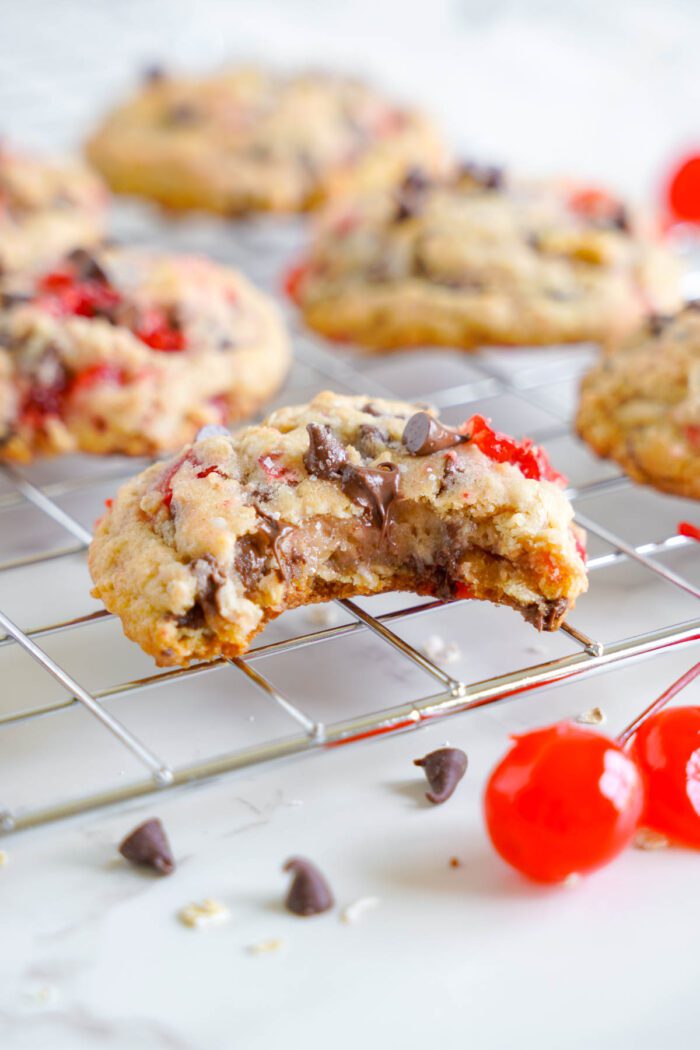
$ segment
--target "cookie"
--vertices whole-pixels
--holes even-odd
[[[604,355],[583,380],[576,423],[578,433],[599,456],[613,459],[636,481],[649,484],[665,492],[700,500],[700,303],[689,304],[674,316],[653,318],[628,344],[613,353]]]
[[[89,253],[78,249],[52,270],[37,277],[21,277],[0,286],[0,459],[27,461],[38,455],[73,451],[149,455],[178,448],[204,425],[227,423],[252,414],[281,386],[290,362],[289,342],[274,304],[239,274],[198,257],[151,254],[133,249],[110,248]]]
[[[0,142],[0,274],[40,267],[76,247],[89,247],[99,242],[104,232],[107,202],[107,193],[99,179],[81,164],[40,159],[12,151]]]
[[[444,166],[446,151],[437,132],[423,115],[391,102],[360,81],[318,72],[289,76],[254,68],[236,68],[203,78],[172,77],[153,71],[136,95],[110,113],[86,144],[87,157],[116,192],[145,196],[171,209],[201,209],[232,216],[254,211],[294,212],[308,209],[333,192],[396,182],[411,164],[421,163],[434,171]]]
[[[465,165],[449,177],[431,181],[417,171],[409,174],[399,190],[371,193],[356,200],[337,202],[320,216],[306,259],[288,275],[287,287],[309,326],[332,339],[353,341],[376,350],[434,344],[473,349],[483,344],[530,345],[612,340],[631,329],[651,310],[661,311],[679,306],[679,270],[676,260],[644,233],[641,222],[609,195],[560,184],[519,184],[509,182],[499,169]]]
[[[242,654],[265,624],[292,607],[339,598],[401,590],[452,599],[475,598],[514,606],[539,629],[555,630],[587,585],[580,535],[572,524],[573,511],[542,449],[493,431],[484,418],[475,415],[456,431],[411,404],[323,393],[305,405],[279,409],[262,423],[231,434],[205,432],[173,459],[155,464],[123,486],[97,526],[88,557],[96,597],[121,618],[125,633],[163,666]]]

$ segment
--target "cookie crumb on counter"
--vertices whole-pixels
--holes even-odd
[[[589,710],[581,713],[574,718],[574,721],[580,724],[587,725],[598,725],[603,724],[607,721],[607,717],[600,707],[596,706]]]
[[[457,856],[453,856],[449,858],[449,866],[452,868],[457,868],[461,867],[461,860]]]
[[[282,938],[270,938],[247,946],[246,951],[250,954],[255,956],[275,953],[282,949],[286,943]]]
[[[314,605],[306,610],[306,619],[315,626],[324,627],[334,626],[339,620],[339,611],[335,605],[330,603]]]
[[[637,830],[633,843],[635,848],[645,850],[658,850],[667,848],[670,845],[669,840],[665,835],[650,828],[642,827]]]
[[[359,898],[354,902],[346,907],[340,914],[340,921],[346,925],[355,925],[363,915],[369,910],[376,908],[380,902],[377,897],[369,896]]]
[[[0,849],[0,867],[6,866],[9,861],[9,857],[6,851]]]
[[[178,918],[183,925],[192,928],[199,928],[226,922],[230,920],[231,914],[227,907],[214,899],[206,898],[200,903],[194,902],[182,907],[178,913]]]
[[[429,659],[437,662],[447,664],[456,662],[461,657],[461,651],[458,645],[454,642],[446,643],[441,636],[435,634],[429,636],[420,648]]]

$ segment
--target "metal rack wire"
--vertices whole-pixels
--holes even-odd
[[[340,602],[350,621],[295,635],[282,641],[260,642],[243,658],[151,673],[89,691],[43,649],[41,640],[65,633],[80,632],[111,616],[104,610],[21,628],[0,610],[0,649],[18,645],[58,682],[67,695],[14,712],[0,713],[0,747],[3,729],[23,723],[65,715],[79,704],[141,764],[146,775],[130,782],[31,808],[2,799],[0,827],[5,832],[46,823],[105,805],[193,783],[273,759],[332,748],[389,733],[399,732],[540,688],[612,668],[630,660],[700,640],[700,617],[665,623],[640,634],[604,641],[577,627],[575,617],[560,628],[575,649],[569,654],[474,681],[456,677],[397,633],[397,627],[412,617],[428,617],[444,603],[426,600],[375,616],[359,602]],[[290,734],[174,765],[107,709],[104,702],[206,675],[217,667],[247,678],[258,690],[260,703],[276,705],[289,724]],[[267,659],[359,633],[370,632],[399,658],[416,666],[433,681],[435,688],[428,696],[409,698],[399,704],[369,712],[330,723],[319,720],[283,693],[261,670]],[[97,469],[63,481],[37,484],[24,473],[6,465],[1,468],[9,490],[0,496],[0,520],[11,509],[23,506],[58,525],[68,542],[0,562],[0,596],[4,573],[84,555],[91,538],[88,530],[56,501],[78,491],[89,494],[107,482],[114,486],[134,471],[128,463],[118,475],[112,466],[98,463]],[[593,589],[599,576],[622,562],[631,562],[670,585],[674,590],[700,599],[700,586],[664,564],[663,557],[694,542],[674,533],[640,543],[631,542],[579,508],[584,500],[612,491],[619,502],[634,489],[624,476],[614,475],[569,489],[579,523],[600,541],[600,550],[589,561]],[[541,390],[556,378],[571,377],[582,365],[568,353],[552,353],[545,364],[515,366],[510,374],[487,355],[469,359],[469,382],[433,393],[432,401],[473,407],[485,397],[541,407]],[[297,331],[296,360],[308,383],[378,396],[397,394],[367,368],[367,359],[330,349]],[[558,411],[559,421],[534,437],[554,439],[570,432],[566,411]],[[506,645],[502,666],[509,668]]]

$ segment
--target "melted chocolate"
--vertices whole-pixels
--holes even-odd
[[[343,472],[341,483],[344,493],[352,500],[369,511],[374,524],[384,529],[388,521],[388,515],[391,505],[398,496],[400,476],[398,467],[391,463],[384,463],[375,468],[370,468],[348,465]]]
[[[340,477],[343,469],[347,463],[347,452],[334,434],[330,426],[325,424],[309,423],[306,428],[309,435],[309,447],[304,456],[304,464],[309,474],[324,480],[332,480]]]
[[[426,412],[417,412],[407,422],[403,432],[402,439],[403,443],[411,454],[421,456],[428,455],[438,451],[453,447],[467,441],[467,437],[450,428],[446,427]]]

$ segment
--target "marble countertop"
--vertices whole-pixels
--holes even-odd
[[[681,650],[397,736],[278,763],[1,839],[0,1045],[8,1050],[275,1050],[283,1046],[341,1050],[399,1044],[408,1050],[450,1040],[483,1050],[556,1046],[557,1050],[690,1048],[697,1042],[697,855],[680,849],[630,850],[614,865],[578,885],[546,890],[525,883],[499,861],[486,840],[479,804],[485,777],[516,731],[601,706],[613,734],[697,658],[697,648]],[[314,5],[306,0],[93,3],[30,0],[4,7],[0,52],[2,131],[31,145],[54,148],[74,145],[97,114],[149,59],[204,66],[232,55],[328,63],[363,70],[401,93],[424,99],[466,151],[537,171],[570,171],[609,180],[637,196],[652,194],[671,158],[697,140],[700,79],[696,71],[697,8],[689,2],[610,4],[458,0]],[[121,701],[110,708],[175,763],[290,732],[281,714],[230,668]],[[81,710],[0,729],[0,803],[32,806],[127,779],[135,773],[116,746]],[[367,634],[265,662],[272,679],[315,716],[331,720],[426,695],[435,687]],[[464,603],[406,623],[404,636],[420,647],[432,633],[459,648],[452,672],[470,681],[575,651],[563,635],[539,637],[512,612]],[[532,404],[485,396],[480,406],[504,428],[546,434],[555,463],[580,484],[612,474],[559,429],[587,354],[574,349],[567,357],[520,356],[517,366],[552,370]],[[697,614],[697,603],[631,565],[600,573],[576,613],[577,626],[607,640]],[[172,226],[128,205],[118,210],[117,228],[124,236],[208,251],[240,264],[270,288],[277,280],[274,228],[214,227],[203,219]],[[2,575],[1,607],[23,623],[92,611],[84,557]],[[46,647],[90,689],[149,673],[153,665],[108,622],[46,640]],[[475,378],[467,358],[448,353],[363,363],[367,382],[413,398],[442,388],[447,412],[460,412],[459,390]],[[637,489],[620,502],[603,491],[588,508],[632,542],[670,535],[679,519],[697,520],[697,506]],[[325,916],[301,920],[284,911],[284,860],[297,853],[311,858],[329,878],[338,906]],[[0,651],[0,714],[57,699],[56,686],[13,646]],[[134,869],[118,856],[116,845],[140,820],[161,817],[179,864],[167,879]],[[470,770],[446,806],[429,806],[413,759],[446,742],[467,750]],[[19,506],[0,520],[0,559],[65,541],[52,527]],[[230,911],[229,921],[204,929],[188,929],[176,918],[183,905],[213,897]],[[67,499],[62,505],[88,527],[109,487]],[[39,485],[88,469],[80,460],[35,468],[31,476]],[[665,554],[665,563],[700,583],[696,548]],[[319,378],[302,362],[283,396],[306,396]],[[272,628],[276,638],[312,627],[303,610]],[[376,900],[354,923],[342,922],[343,909],[368,897]],[[282,235],[287,252],[300,234],[293,223]],[[497,355],[497,367],[510,368],[515,358]],[[265,942],[280,942],[272,952],[252,951]],[[683,701],[700,699],[697,685]]]

